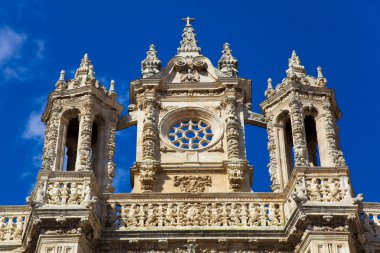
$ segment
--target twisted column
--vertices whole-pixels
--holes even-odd
[[[94,118],[92,105],[86,104],[83,111],[80,115],[79,141],[78,147],[77,162],[76,167],[78,171],[83,170],[87,171],[91,170],[91,148],[92,130],[92,126]]]

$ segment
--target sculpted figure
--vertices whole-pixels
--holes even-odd
[[[16,226],[12,235],[13,239],[20,239],[22,235],[23,229],[24,224],[22,216],[18,216],[17,219]]]
[[[237,207],[236,203],[232,203],[231,205],[229,218],[230,222],[229,221],[230,225],[241,225],[241,223],[239,217],[239,211],[240,211]]]
[[[4,217],[0,217],[0,241],[6,239],[4,238],[5,236],[5,219]]]
[[[13,232],[14,234],[15,225],[13,221],[13,217],[11,218],[9,218],[7,225],[6,223],[5,232],[6,236],[5,236],[6,238],[5,239],[11,240],[12,238]]]
[[[251,226],[256,225],[256,226],[260,225],[261,222],[260,217],[260,208],[258,204],[250,203],[249,205],[248,212],[249,210],[248,220],[248,224]]]
[[[312,200],[321,201],[321,194],[320,183],[318,179],[314,178],[313,178],[310,183],[309,188],[310,199]]]
[[[49,191],[49,203],[52,204],[61,204],[61,198],[60,200],[61,193],[60,186],[59,182],[54,182],[54,183],[51,187]]]
[[[154,209],[153,204],[149,203],[151,204],[148,204],[147,211],[147,215],[146,226],[151,227],[149,226],[154,226],[154,224],[156,220],[155,210]]]
[[[166,210],[165,215],[165,220],[164,222],[165,226],[171,226],[175,224],[175,217],[174,217],[175,215],[173,205],[172,203],[169,203]]]
[[[69,204],[78,204],[80,203],[80,199],[81,193],[79,186],[78,187],[77,183],[73,182],[74,183],[71,183],[70,191],[70,195],[68,201]]]
[[[216,203],[212,203],[211,208],[211,214],[210,225],[214,225],[215,226],[220,225],[220,217],[221,217],[219,213],[219,210]]]
[[[125,219],[122,217],[126,222],[126,226],[136,226],[137,224],[137,211],[136,204],[132,204],[128,210],[127,217],[125,217]]]
[[[274,205],[273,203],[269,205],[268,212],[268,225],[276,226],[280,225],[280,217],[279,219],[280,212],[279,208]]]
[[[335,180],[331,178],[330,180],[329,178],[329,185],[328,183],[329,191],[328,200],[331,201],[339,201],[341,198],[341,192],[340,185],[339,181]]]

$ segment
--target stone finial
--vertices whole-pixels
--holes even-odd
[[[85,86],[89,84],[86,84],[87,81],[91,83],[92,82],[95,80],[95,76],[94,67],[91,62],[89,57],[88,56],[87,52],[83,57],[79,66],[79,67],[75,73],[75,75],[74,80],[81,84],[79,85],[81,86]]]
[[[269,78],[267,80],[267,88],[264,94],[267,97],[271,96],[274,92],[275,94],[275,91],[272,84],[272,80],[273,79]]]
[[[59,81],[64,81],[65,79],[65,74],[66,74],[65,70],[62,69],[60,73],[60,76]]]
[[[298,77],[302,77],[306,75],[305,67],[302,65],[300,60],[298,56],[294,50],[293,49],[292,54],[288,61],[288,65],[289,67],[286,72],[288,77],[292,77],[296,76]]]
[[[108,95],[114,99],[118,98],[117,97],[117,94],[115,90],[115,82],[116,81],[112,80],[111,79],[110,86],[109,90]]]
[[[322,72],[322,69],[319,65],[317,68],[317,74],[318,72],[317,79],[317,85],[320,87],[325,87],[327,83],[326,77],[325,79]]]
[[[222,55],[219,61],[218,62],[218,67],[221,72],[226,75],[230,77],[236,77],[238,72],[238,62],[235,57],[232,56],[232,50],[230,49],[230,45],[229,43],[225,43],[224,46],[224,48],[222,52]]]
[[[141,62],[141,67],[142,77],[145,78],[153,76],[161,70],[161,62],[157,57],[157,52],[155,49],[155,45],[153,44],[152,43],[149,47],[146,58]]]
[[[59,79],[56,84],[55,87],[56,85],[56,90],[62,90],[66,88],[65,75],[66,71],[65,73],[65,70],[61,70]]]
[[[187,18],[181,20],[186,22],[186,25],[183,31],[181,43],[180,41],[180,48],[178,48],[178,54],[182,54],[186,55],[190,54],[199,55],[201,52],[201,48],[197,47],[197,42],[195,38],[196,34],[194,34],[194,30],[190,22],[196,21],[194,20],[196,19],[187,17]]]

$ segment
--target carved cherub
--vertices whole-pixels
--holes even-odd
[[[229,217],[230,225],[241,225],[241,222],[239,218],[240,215],[239,214],[240,211],[237,206],[236,203],[232,203],[231,205]]]
[[[23,231],[24,224],[23,219],[23,217],[22,216],[18,216],[16,222],[16,226],[12,235],[13,239],[20,239],[22,235]]]

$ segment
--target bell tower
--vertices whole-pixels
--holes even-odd
[[[87,54],[85,54],[76,72],[73,80],[65,80],[65,70],[61,71],[59,79],[56,84],[56,90],[50,94],[47,106],[41,120],[46,124],[44,149],[42,159],[42,170],[47,171],[91,171],[95,174],[99,187],[105,192],[113,192],[112,181],[115,167],[114,163],[115,135],[118,118],[122,110],[122,106],[116,102],[117,95],[115,91],[115,85],[113,80],[111,81],[109,91],[95,77],[94,68]]]
[[[210,60],[202,54],[195,38],[194,28],[191,23],[195,20],[191,18],[184,18],[185,26],[177,53],[169,62],[165,68],[161,68],[161,64],[154,45],[150,45],[146,58],[142,62],[142,78],[131,83],[129,115],[120,121],[120,129],[136,124],[138,133],[136,162],[132,169],[133,192],[232,192],[236,191],[251,192],[252,167],[247,164],[244,142],[244,118],[243,111],[245,102],[250,100],[250,80],[238,77],[238,62],[233,56],[229,43],[225,44],[217,68],[213,66]]]
[[[294,167],[345,167],[346,163],[340,148],[337,121],[341,116],[340,110],[337,105],[334,91],[326,87],[327,81],[323,76],[321,67],[317,68],[318,77],[307,76],[305,68],[294,50],[289,60],[289,67],[286,71],[286,77],[274,88],[272,84],[272,80],[268,78],[268,85],[265,95],[267,98],[260,106],[267,120],[268,145],[268,149],[270,156],[269,171],[271,176],[272,185],[271,187],[274,192],[282,192],[287,184]]]

